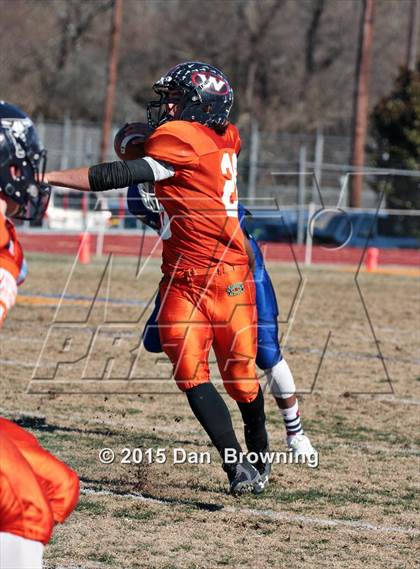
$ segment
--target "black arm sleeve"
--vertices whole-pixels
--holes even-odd
[[[148,162],[142,159],[137,159],[128,161],[118,161],[107,163],[98,164],[89,168],[89,182],[91,191],[102,191],[117,188],[123,188],[138,183],[155,181],[153,171]]]

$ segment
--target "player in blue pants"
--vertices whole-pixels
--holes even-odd
[[[239,202],[238,209],[239,219],[243,230],[248,250],[256,288],[256,300],[258,316],[258,349],[256,361],[257,366],[265,372],[271,392],[274,397],[283,417],[285,426],[288,446],[295,456],[303,456],[308,459],[314,456],[316,452],[312,446],[310,440],[303,432],[293,376],[287,363],[282,354],[279,342],[278,319],[279,312],[275,293],[271,280],[265,267],[261,251],[256,241],[244,228],[243,223],[245,216],[250,214]],[[160,220],[159,205],[154,195],[153,187],[145,184],[140,184],[129,187],[127,195],[128,210],[144,223],[158,232],[160,228]],[[157,317],[160,307],[160,297],[158,292],[153,311],[146,324],[143,334],[143,343],[146,350],[153,353],[158,353],[162,352],[157,321]],[[306,463],[310,466],[314,464],[310,460]]]

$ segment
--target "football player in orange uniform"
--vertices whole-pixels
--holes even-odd
[[[249,265],[253,272],[256,289],[256,301],[258,320],[258,346],[256,364],[259,369],[265,372],[271,392],[283,416],[288,447],[298,461],[305,460],[309,466],[316,466],[319,458],[308,437],[303,431],[293,375],[283,355],[279,341],[278,317],[279,310],[275,291],[264,262],[263,254],[257,242],[246,228],[245,219],[252,214],[239,202],[238,207],[239,218],[243,231],[249,259]],[[160,234],[160,207],[154,192],[154,185],[149,183],[130,186],[127,192],[127,207],[131,214],[139,219],[144,224]],[[152,353],[162,352],[157,319],[161,306],[160,294],[156,294],[154,307],[142,334],[143,344],[146,350]]]
[[[79,480],[76,473],[40,446],[35,437],[14,423],[0,417],[0,569],[41,569],[44,546],[49,542],[55,523],[63,523],[76,506],[79,495]]]
[[[236,185],[237,159],[241,144],[237,129],[227,120],[233,101],[233,92],[225,75],[213,66],[198,62],[188,62],[175,66],[153,86],[160,99],[149,103],[148,122],[154,131],[145,144],[145,158],[102,164],[91,167],[47,173],[48,182],[55,185],[90,191],[102,191],[143,182],[154,182],[158,199],[162,207],[163,277],[160,287],[162,304],[158,319],[162,347],[172,362],[176,383],[185,392],[193,412],[222,456],[224,468],[228,475],[232,492],[261,491],[268,482],[269,467],[261,458],[254,468],[247,459],[241,460],[242,452],[234,431],[226,404],[209,380],[208,355],[213,346],[226,390],[237,402],[243,418],[248,451],[259,457],[268,448],[263,395],[257,379],[255,364],[257,344],[255,289],[238,217],[238,201]]]
[[[0,328],[9,310],[15,305],[17,293],[17,286],[23,282],[27,271],[22,249],[18,240],[15,228],[12,222],[8,217],[14,217],[20,219],[31,219],[42,218],[49,201],[50,189],[42,180],[46,157],[46,152],[42,147],[32,122],[27,115],[15,106],[0,100]]]

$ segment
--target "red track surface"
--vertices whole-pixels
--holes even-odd
[[[132,235],[113,233],[105,234],[103,252],[106,254],[113,253],[120,255],[138,256],[141,252],[142,256],[150,255],[157,258],[161,256],[162,247],[157,237],[151,236]],[[75,255],[78,250],[80,240],[78,235],[70,234],[33,232],[20,234],[20,240],[25,251]],[[320,263],[359,264],[364,249],[347,247],[337,250],[330,250],[317,246],[312,250],[312,263]],[[305,249],[304,245],[293,245],[293,251],[289,245],[281,243],[269,243],[261,245],[266,261],[293,261],[293,253],[300,264],[304,261]],[[420,266],[420,249],[381,249],[379,253],[379,265],[395,265]],[[96,252],[96,235],[91,235],[91,252]]]

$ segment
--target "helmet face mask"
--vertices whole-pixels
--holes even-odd
[[[51,189],[48,185],[43,182],[46,164],[46,151],[42,147],[32,122],[22,111],[14,106],[0,101],[0,194],[4,195],[9,202],[14,202],[17,206],[17,211],[12,213],[14,218],[28,220],[38,220],[42,218],[48,205]]]
[[[147,110],[149,127],[156,128],[162,124],[170,120],[182,120],[182,116],[185,106],[188,105],[190,97],[187,89],[175,88],[170,88],[155,84],[154,90],[159,96],[158,100],[149,102]],[[199,104],[198,99],[196,104]]]
[[[178,65],[172,69],[153,86],[154,91],[160,96],[159,100],[150,102],[147,109],[149,126],[156,128],[167,121],[176,120],[196,121],[212,128],[219,127],[225,127],[228,123],[228,117],[233,101],[233,91],[223,73],[213,66],[199,62],[187,62]]]

